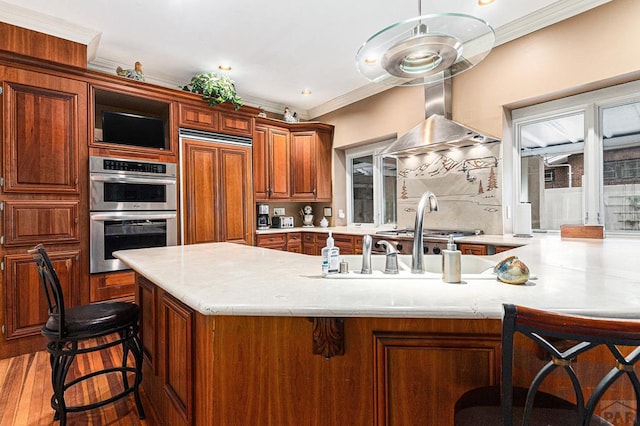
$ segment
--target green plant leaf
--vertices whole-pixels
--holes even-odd
[[[225,102],[233,104],[236,110],[244,104],[241,99],[237,94],[234,81],[226,75],[216,74],[212,72],[198,74],[194,76],[189,84],[183,88],[194,93],[202,94],[203,100],[208,101],[209,105],[213,106]]]

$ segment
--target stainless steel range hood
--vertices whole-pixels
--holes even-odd
[[[480,143],[488,143],[500,140],[492,136],[485,135],[451,120],[451,80],[446,78],[438,82],[424,86],[425,94],[425,113],[426,119],[394,142],[379,154],[384,155],[400,157],[419,154],[423,154],[455,147],[463,147],[470,146]]]

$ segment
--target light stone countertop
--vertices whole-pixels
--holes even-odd
[[[116,252],[116,257],[187,305],[205,315],[368,317],[413,317],[498,318],[502,317],[502,302],[568,312],[605,316],[640,318],[640,240],[627,238],[583,239],[561,239],[559,235],[536,235],[532,238],[517,238],[524,246],[486,258],[497,262],[509,255],[516,255],[529,266],[534,278],[524,285],[503,284],[494,279],[469,279],[460,284],[447,284],[438,279],[353,279],[321,278],[321,257],[227,243],[216,243],[131,250]],[[489,241],[486,236],[470,237],[468,241]],[[513,241],[511,236],[498,241],[491,239],[493,243]]]

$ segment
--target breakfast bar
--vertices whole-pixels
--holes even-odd
[[[420,278],[345,279],[341,277],[322,278],[319,257],[226,243],[217,243],[122,251],[114,254],[137,273],[136,302],[142,307],[141,336],[145,356],[143,388],[166,424],[259,424],[270,425],[293,424],[335,425],[346,424],[451,424],[455,402],[466,390],[498,382],[502,304],[506,303],[597,316],[640,318],[640,283],[634,261],[638,240],[613,237],[601,240],[562,239],[557,235],[542,235],[527,240],[523,246],[485,259],[496,263],[510,255],[517,255],[531,270],[531,279],[523,285],[507,285],[490,276],[467,275],[460,284],[445,284],[433,273]],[[532,367],[541,362],[534,353],[516,354],[530,361]],[[505,236],[478,236],[468,241],[505,240]],[[355,266],[358,256],[342,256]]]

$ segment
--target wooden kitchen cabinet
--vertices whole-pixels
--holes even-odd
[[[253,118],[244,114],[240,114],[225,110],[228,108],[233,108],[226,104],[222,104],[217,107],[220,109],[219,114],[219,131],[226,134],[231,134],[241,136],[252,137],[253,129],[254,127]]]
[[[335,339],[316,332],[315,318],[266,316],[203,315],[182,303],[151,282],[138,275],[137,303],[141,306],[141,337],[144,355],[142,386],[163,425],[227,425],[232,418],[235,424],[298,424],[301,419],[318,419],[318,424],[339,425],[348,417],[350,424],[367,425],[452,424],[455,401],[465,392],[477,387],[499,383],[500,345],[500,319],[475,320],[412,318],[374,318],[318,319],[343,323],[343,329],[339,334],[347,350],[329,359],[313,352],[310,342],[316,338]],[[244,398],[250,392],[253,398]]]
[[[287,233],[271,233],[269,234],[257,234],[257,246],[260,247],[273,249],[278,250],[285,251],[287,247]]]
[[[459,246],[459,250],[460,250],[462,254],[479,255],[486,255],[488,254],[486,245],[478,244],[461,243]]]
[[[253,225],[253,212],[250,173],[251,163],[251,151],[249,147],[187,139],[183,139],[183,174],[185,186],[184,194],[185,244],[226,241],[252,245]]]
[[[188,105],[180,102],[179,107],[179,123],[181,127],[198,129],[208,131],[218,131],[218,113],[211,107]]]
[[[318,123],[314,125],[317,129],[291,132],[291,199],[298,201],[331,201],[332,192],[331,175],[332,127]]]
[[[39,243],[45,244],[60,277],[69,308],[88,301],[90,288],[82,283],[81,277],[88,277],[88,244],[88,209],[87,148],[88,126],[88,83],[39,72],[26,68],[4,66],[0,64],[2,115],[1,175],[5,184],[0,186],[0,198],[4,204],[2,231],[4,242],[0,247],[0,258],[3,262],[2,281],[0,285],[0,322],[3,331],[0,343],[0,358],[43,349],[40,329],[48,317],[47,309],[35,263],[27,251]]]
[[[143,354],[143,372],[146,394],[152,402],[159,417],[166,425],[194,425],[194,386],[197,360],[194,359],[194,311],[143,277],[137,276],[136,303],[141,307],[140,332]]]
[[[135,273],[129,270],[98,274],[92,274],[90,277],[90,300],[92,303],[106,300],[121,299],[127,299],[132,300],[134,295],[135,279]]]
[[[290,154],[289,131],[284,128],[266,125],[256,120],[253,142],[253,170],[255,201],[280,200],[288,200],[290,196]]]
[[[298,232],[286,233],[287,239],[287,243],[286,248],[288,252],[302,253],[302,233]]]
[[[318,248],[316,242],[316,233],[304,232],[302,234],[302,253],[309,255],[320,255],[321,253],[320,251],[322,247]]]

